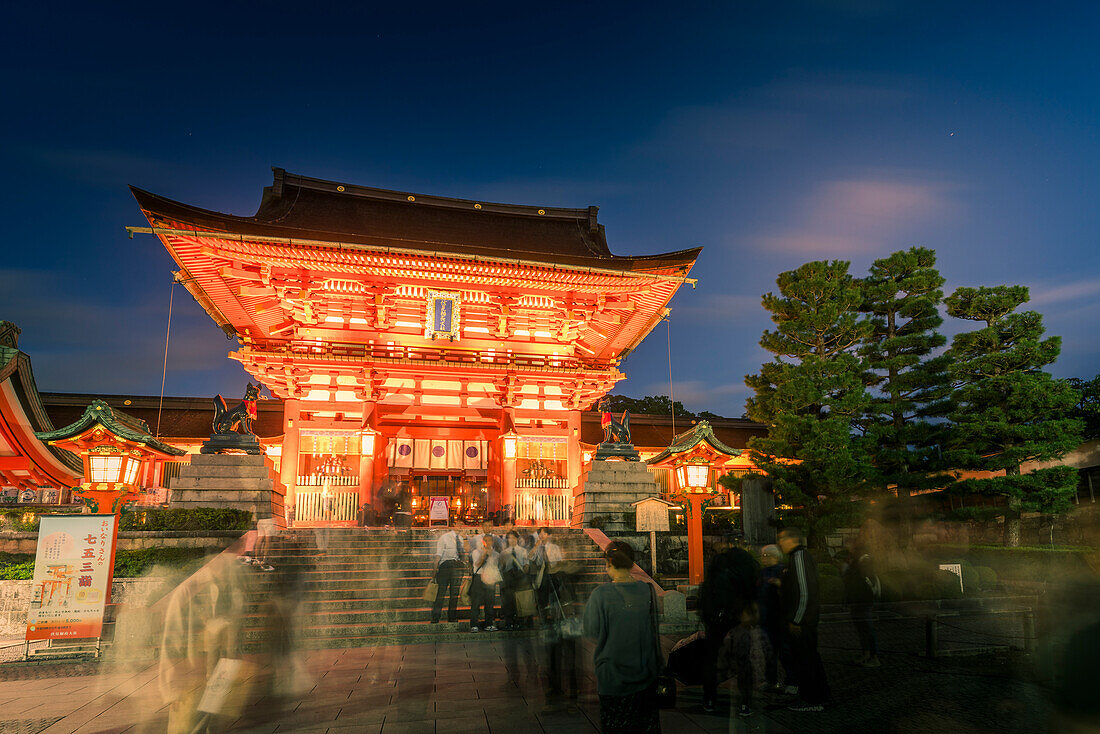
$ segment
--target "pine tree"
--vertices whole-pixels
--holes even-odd
[[[772,478],[776,494],[783,503],[802,508],[802,519],[812,542],[819,542],[831,527],[846,520],[853,512],[852,495],[863,483],[868,467],[861,443],[852,434],[853,423],[866,408],[868,397],[862,381],[862,363],[855,351],[867,330],[857,311],[862,301],[860,283],[848,274],[849,263],[841,261],[807,263],[793,271],[781,273],[777,279],[779,295],[768,293],[761,299],[777,327],[775,331],[765,331],[759,343],[776,357],[763,365],[759,374],[747,376],[745,381],[756,393],[746,404],[749,417],[768,426],[768,435],[749,440],[750,456],[758,468]]]
[[[904,501],[913,491],[944,486],[950,478],[943,470],[942,451],[951,385],[947,370],[949,357],[934,354],[947,340],[937,331],[943,320],[937,309],[943,298],[943,278],[935,267],[936,253],[929,248],[915,247],[875,261],[863,283],[864,301],[861,310],[868,315],[870,328],[860,352],[866,363],[872,398],[862,424],[876,474],[876,483],[884,487],[896,487],[898,498]]]
[[[1071,415],[1083,421],[1083,437],[1087,440],[1100,436],[1100,374],[1088,380],[1077,378],[1069,378],[1065,381],[1078,393],[1078,401]]]
[[[984,324],[982,328],[955,336],[948,354],[952,358],[951,373],[956,385],[956,405],[950,417],[954,424],[954,441],[949,457],[957,468],[999,473],[1003,475],[965,480],[957,487],[963,491],[1006,497],[1004,544],[1019,546],[1021,513],[1025,511],[1061,512],[1068,508],[1076,488],[1076,471],[1071,467],[1052,467],[1021,474],[1021,465],[1029,461],[1054,461],[1076,447],[1081,440],[1082,422],[1069,416],[1080,396],[1067,382],[1055,380],[1043,370],[1060,356],[1060,337],[1043,338],[1042,315],[1033,311],[1015,311],[1029,300],[1028,288],[1021,286],[959,288],[945,300],[951,316]]]

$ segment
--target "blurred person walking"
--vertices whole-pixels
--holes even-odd
[[[490,538],[494,550],[498,553],[504,550],[505,545],[503,539],[499,536],[493,533],[493,521],[488,518],[484,518],[480,524],[481,532],[473,535],[470,540],[470,545],[469,550],[471,554],[475,551],[482,547],[484,538]]]
[[[707,564],[703,583],[699,591],[697,605],[705,628],[706,654],[704,660],[705,667],[703,679],[704,697],[704,710],[711,712],[717,707],[717,667],[719,651],[729,632],[742,623],[742,618],[751,607],[757,594],[756,587],[759,571],[756,561],[746,550],[732,546],[730,538],[723,538],[719,546],[719,552],[711,558]],[[737,649],[739,663],[738,674],[742,713],[746,713],[751,704],[752,674],[747,652],[739,645]]]
[[[854,661],[860,665],[873,668],[881,665],[878,656],[877,637],[874,625],[874,605],[880,594],[880,586],[870,554],[858,539],[851,547],[849,560],[842,572],[845,601],[848,605],[852,621],[857,633],[861,648],[861,656]]]
[[[763,547],[761,551],[761,567],[757,601],[761,626],[767,639],[771,652],[766,658],[765,669],[765,679],[770,689],[791,694],[797,693],[797,685],[794,677],[786,631],[786,617],[783,610],[780,588],[782,575],[785,569],[782,559],[782,552],[777,545],[772,544]],[[778,672],[779,662],[783,665],[785,685],[778,683]]]
[[[529,587],[529,582],[527,574],[528,556],[527,551],[519,542],[519,534],[513,530],[507,533],[505,537],[507,546],[500,556],[500,564],[502,580],[501,587],[501,606],[504,629],[518,629],[517,618],[516,593],[521,590]]]
[[[461,582],[464,576],[464,544],[456,529],[451,528],[440,535],[436,542],[435,555],[437,594],[431,611],[431,624],[439,623],[445,596],[449,596],[448,613],[448,622],[457,622],[457,605]]]
[[[488,534],[481,534],[481,548],[475,550],[472,555],[473,573],[470,586],[471,610],[471,632],[478,632],[482,630],[492,632],[497,631],[495,624],[495,589],[501,578],[499,567],[499,553],[495,550],[493,541],[495,536]]]
[[[595,640],[594,662],[599,697],[601,729],[606,734],[653,734],[661,731],[656,696],[656,683],[661,663],[656,626],[656,597],[649,584],[635,580],[630,572],[634,564],[634,550],[623,541],[613,541],[605,551],[606,571],[611,581],[596,588],[588,599],[583,616],[584,635]]]
[[[560,586],[557,576],[557,569],[564,560],[564,556],[560,547],[552,541],[552,530],[548,527],[541,527],[538,532],[538,540],[531,553],[532,563],[531,573],[535,578],[534,585],[537,593],[539,606],[545,610],[549,608],[551,601],[551,592],[557,592]]]
[[[795,527],[781,529],[777,542],[789,560],[781,581],[781,592],[794,665],[801,703],[790,707],[790,710],[802,712],[822,712],[830,699],[830,689],[818,648],[818,627],[820,603],[819,584],[816,564],[805,545],[805,540],[801,530]]]

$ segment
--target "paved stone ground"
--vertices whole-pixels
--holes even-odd
[[[283,699],[255,696],[246,717],[225,724],[234,732],[277,734],[284,732],[404,734],[408,733],[579,734],[598,731],[598,707],[591,670],[591,648],[582,652],[582,693],[576,701],[548,704],[537,666],[523,667],[526,649],[487,638],[469,643],[448,643],[316,651],[304,655],[307,683],[300,695]],[[824,650],[836,705],[824,714],[789,713],[777,700],[758,700],[756,713],[748,719],[730,717],[728,707],[712,715],[703,713],[699,688],[681,688],[677,710],[662,712],[662,730],[667,734],[708,732],[768,734],[858,732],[913,734],[1046,731],[1049,707],[1043,687],[1027,681],[1027,661],[1019,654],[1004,653],[974,657],[930,660],[907,654],[886,654],[882,668],[869,670],[845,663],[852,651],[837,646]],[[121,732],[148,734],[165,731],[167,712],[158,694],[156,666],[100,666],[93,675],[65,675],[66,664],[33,666],[23,679],[0,681],[0,732],[63,734]],[[509,683],[505,660],[513,654],[520,662],[520,684]],[[530,649],[536,659],[541,651],[537,643]]]

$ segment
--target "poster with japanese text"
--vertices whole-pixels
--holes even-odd
[[[114,525],[117,520],[116,515],[43,515],[41,518],[26,635],[27,640],[94,638],[100,636],[108,587]]]

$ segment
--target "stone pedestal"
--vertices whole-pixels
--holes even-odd
[[[648,497],[659,496],[660,491],[655,478],[643,462],[629,461],[601,461],[591,461],[587,472],[583,476],[574,498],[572,527],[593,527],[592,520],[597,517],[602,518],[601,527],[606,532],[635,532],[633,521],[624,522],[624,516],[628,517],[634,510],[632,504]]]
[[[273,461],[264,455],[230,454],[200,454],[192,455],[190,464],[182,468],[179,477],[172,481],[169,499],[170,507],[194,508],[205,507],[241,509],[251,511],[255,520],[275,518],[277,526],[284,526],[283,498],[286,491],[275,474]]]

